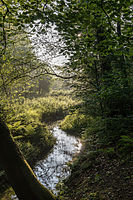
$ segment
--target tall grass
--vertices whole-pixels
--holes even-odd
[[[27,159],[32,163],[35,159],[32,159],[32,155],[33,153],[35,158],[43,150],[44,150],[48,149],[52,147],[55,141],[53,137],[49,131],[48,130],[45,122],[50,122],[55,121],[64,117],[68,112],[69,108],[74,106],[77,102],[76,102],[69,97],[61,95],[59,96],[51,96],[47,97],[35,98],[31,100],[27,99],[21,104],[19,103],[15,103],[12,108],[14,111],[8,114],[7,117],[7,123],[10,130],[14,138],[17,142],[20,148],[23,152]]]
[[[80,111],[78,110],[76,110],[72,113],[68,113],[70,114],[66,116],[64,120],[60,123],[61,129],[67,132],[72,134],[81,136],[82,132],[85,128],[87,124],[86,116],[84,114],[80,113]]]
[[[36,120],[38,119],[42,121],[48,122],[57,120],[58,119],[63,118],[68,112],[69,108],[75,105],[76,104],[75,100],[72,100],[71,98],[64,96],[58,96],[54,97],[48,96],[50,97],[46,97],[29,100],[27,99],[23,105],[23,109],[27,114],[27,116],[29,116]]]
[[[50,122],[55,121],[64,117],[68,111],[68,109],[76,104],[76,102],[69,97],[65,96],[60,96],[52,97],[54,96],[50,96],[48,97],[35,98],[31,100],[27,99],[26,98],[23,104],[17,103],[14,104],[13,107],[14,112],[8,114],[7,117],[7,123],[10,130],[14,138],[17,142],[20,148],[23,152],[27,159],[32,163],[35,159],[33,159],[33,157],[37,157],[41,151],[45,150],[46,151],[52,147],[55,141],[53,137],[49,131],[48,130],[45,122]],[[31,155],[34,154],[34,156]]]

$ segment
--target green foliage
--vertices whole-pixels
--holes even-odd
[[[122,135],[120,140],[119,141],[119,150],[120,156],[127,160],[127,159],[132,160],[133,160],[133,139],[132,134],[128,135]]]
[[[1,72],[0,77],[0,95],[4,101],[7,97],[9,101],[13,101],[13,99],[16,99],[21,97],[22,96],[26,97],[41,96],[45,95],[49,90],[50,81],[49,81],[47,77],[40,77],[38,82],[38,78],[41,72],[42,75],[46,69],[46,65],[40,62],[33,52],[31,42],[26,33],[22,32],[18,32],[15,36],[11,37],[9,37],[12,42],[13,39],[13,42],[7,44],[6,50],[5,54],[6,58],[3,62],[0,63]],[[42,70],[40,69],[43,68]]]
[[[132,10],[131,1],[127,2],[125,1],[121,2],[117,1],[106,1],[108,2],[98,0],[96,1],[78,1],[80,2],[75,1],[63,1],[63,5],[59,0],[56,6],[56,14],[53,12],[55,18],[57,29],[62,37],[65,45],[61,52],[62,53],[69,56],[69,62],[64,71],[71,73],[76,75],[72,84],[78,95],[85,103],[86,112],[94,116],[113,117],[120,115],[125,116],[132,114],[132,107],[133,103],[131,82],[132,78],[132,57],[130,53],[132,48]],[[54,11],[54,4],[53,9]]]
[[[123,134],[123,133],[128,136],[129,136],[133,135],[131,134],[133,129],[133,125],[132,116],[128,117],[124,117],[120,116],[119,117],[113,118],[103,118],[99,117],[95,118],[90,118],[88,125],[84,133],[84,138],[88,138],[90,134],[91,135],[96,136],[94,137],[98,138],[98,145],[107,146],[110,144],[114,145],[117,144]]]
[[[24,137],[23,138],[15,137],[16,142],[18,145],[20,149],[23,153],[26,159],[30,165],[34,165],[37,160],[40,159],[47,154],[49,150],[53,147],[53,145],[55,142],[55,140],[52,135],[47,129],[48,128],[39,125],[32,131],[34,131],[33,133],[29,135],[29,132],[26,133],[28,134]]]
[[[25,2],[14,0],[10,1],[1,1],[0,4],[0,64],[0,96],[1,100],[6,102],[7,97],[9,102],[18,99],[22,96],[28,97],[33,95],[38,96],[44,96],[49,90],[49,80],[43,76],[46,72],[47,65],[43,63],[39,60],[35,54],[35,50],[34,52],[31,38],[33,34],[32,29],[35,29],[36,25],[33,21],[35,20],[35,14],[37,19],[40,15],[41,18],[41,14],[38,9],[43,9],[41,4],[37,5],[35,1],[31,0],[30,3],[23,1]],[[42,76],[40,79],[40,73]],[[37,80],[39,76],[39,81]],[[36,9],[36,15],[35,13]]]
[[[86,125],[86,117],[85,115],[80,113],[81,112],[77,110],[73,113],[68,113],[70,114],[66,116],[64,120],[60,123],[61,129],[67,132],[78,135],[81,135],[82,131],[85,129]]]
[[[121,140],[120,140],[123,144],[124,142],[126,146],[126,143],[129,144],[133,145],[133,138],[129,137],[130,136],[123,135],[122,137],[121,135]]]
[[[49,96],[49,97],[40,98],[39,97],[37,102],[36,99],[34,99],[32,100],[33,104],[31,105],[33,105],[32,109],[39,109],[38,112],[39,113],[40,111],[40,114],[42,121],[48,122],[49,121],[56,121],[58,119],[62,118],[68,113],[68,109],[73,106],[76,105],[77,102],[66,96],[61,96],[53,97]]]
[[[58,96],[54,97],[48,96],[50,97],[37,98],[31,99],[33,100],[25,99],[24,103],[21,103],[17,102],[13,104],[12,105],[12,111],[8,112],[6,114],[6,121],[11,132],[15,140],[24,154],[29,163],[32,164],[38,159],[41,158],[42,154],[47,152],[53,145],[55,141],[55,140],[52,135],[48,130],[45,124],[41,122],[43,121],[47,121],[48,122],[55,121],[59,118],[64,117],[68,111],[69,108],[77,104],[77,102],[69,97],[65,96]],[[8,111],[9,106],[5,105],[4,109]]]
[[[84,132],[84,138],[87,139],[91,134],[95,138],[94,149],[100,148],[100,151],[105,151],[106,146],[111,145],[105,152],[110,154],[113,153],[112,145],[116,145],[120,142],[119,150],[122,152],[131,153],[133,144],[132,142],[133,124],[132,116],[133,112],[133,83],[132,85],[133,75],[132,65],[133,59],[132,49],[133,44],[132,35],[132,1],[104,1],[98,0],[82,1],[71,0],[48,1],[45,5],[43,1],[38,2],[34,0],[26,1],[9,1],[5,0],[0,2],[0,59],[0,96],[1,100],[0,109],[0,117],[8,122],[10,130],[17,141],[27,137],[26,143],[22,145],[26,155],[26,149],[34,149],[38,152],[31,137],[33,134],[37,141],[39,136],[34,133],[42,132],[42,121],[52,121],[58,119],[58,116],[64,117],[70,107],[76,104],[74,101],[69,99],[63,95],[54,99],[55,94],[53,92],[53,97],[34,99],[31,101],[26,100],[21,106],[15,104],[16,108],[10,108],[10,103],[7,99],[7,95],[10,100],[18,98],[23,91],[26,96],[29,91],[33,92],[32,81],[28,83],[30,76],[40,75],[40,73],[49,72],[44,64],[37,60],[32,50],[32,46],[25,30],[39,34],[45,33],[47,27],[51,25],[50,23],[55,24],[56,29],[63,40],[64,46],[60,49],[60,53],[69,57],[69,63],[63,67],[62,73],[74,75],[71,84],[74,88],[78,97],[83,100],[84,114],[76,113],[70,115],[61,123],[65,130],[80,131],[88,124]],[[90,199],[97,199],[97,193],[90,193]],[[44,24],[44,28],[40,28],[35,21]],[[42,144],[48,138],[42,138]],[[8,113],[8,110],[15,112]],[[59,88],[57,83],[55,88]]]
[[[21,134],[24,136],[31,135],[33,135],[34,131],[39,128],[42,124],[42,121],[48,122],[55,121],[60,118],[64,117],[68,111],[69,108],[79,103],[66,96],[62,96],[54,97],[48,96],[50,97],[37,98],[31,99],[33,100],[25,99],[25,100],[23,104],[17,103],[17,102],[12,105],[12,112],[8,113],[7,112],[6,121],[11,131],[13,135],[13,136],[17,136]]]
[[[50,91],[51,79],[48,75],[43,75],[45,76],[40,76],[33,81],[33,80],[29,82],[29,83],[25,85],[25,90],[22,94],[23,97],[31,99],[39,97],[43,97],[47,95],[48,95],[49,91]],[[39,73],[39,70],[38,71]]]
[[[35,147],[37,146],[32,146],[34,145],[29,142],[31,141],[25,142],[26,141],[20,142],[18,141],[16,142],[20,150],[22,151],[25,158],[30,164],[33,164],[37,158],[37,156],[38,156],[40,152],[39,148]]]
[[[71,97],[71,99],[74,95],[73,94],[73,90],[69,90],[71,89],[67,90],[60,89],[58,90],[51,90],[49,94],[49,96],[62,96]]]

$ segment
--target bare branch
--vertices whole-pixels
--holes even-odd
[[[101,7],[103,11],[107,17],[109,24],[112,30],[115,31],[114,27],[112,26],[110,18],[103,6],[103,0],[101,2]]]

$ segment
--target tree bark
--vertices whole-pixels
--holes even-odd
[[[32,170],[24,158],[22,154],[15,143],[10,133],[8,128],[4,123],[0,121],[0,161],[7,174],[9,180],[19,200],[55,200],[55,196],[40,183],[37,179]]]

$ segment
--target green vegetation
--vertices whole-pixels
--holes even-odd
[[[79,136],[81,136],[82,132],[86,126],[87,124],[86,117],[83,113],[82,115],[77,109],[75,112],[71,113],[70,112],[60,124],[61,128],[61,129],[69,133]]]
[[[15,121],[15,124],[12,126],[16,126],[19,125],[19,120],[27,121],[27,123],[31,121],[35,123],[35,124],[39,122],[39,121],[44,122],[49,121],[47,122],[56,121],[56,117],[63,117],[68,113],[68,109],[72,107],[78,103],[74,100],[66,96],[61,95],[59,96],[51,96],[36,98],[31,99],[33,100],[25,99],[24,103],[21,104],[17,103],[14,106],[14,112],[12,118],[9,114],[9,118],[7,115],[7,121],[11,121],[9,122]],[[15,118],[16,120],[17,118],[17,124],[16,122]]]
[[[72,171],[71,176],[58,185],[58,189],[60,189],[59,197],[64,200],[70,199],[83,200],[109,200],[120,199],[124,200],[127,199],[132,199],[133,192],[132,187],[133,189],[133,175],[132,171],[133,155],[133,144],[132,135],[131,131],[132,127],[131,119],[126,118],[122,118],[120,123],[115,119],[108,121],[106,121],[100,117],[96,118],[89,117],[85,119],[87,125],[82,131],[83,149],[76,159],[73,164],[70,165]],[[70,130],[75,129],[75,125],[69,121],[71,123]],[[64,120],[63,125],[68,127],[67,124],[68,120]],[[127,135],[122,135],[124,131]],[[77,121],[79,117],[77,114]],[[79,129],[83,128],[81,126]],[[127,193],[124,191],[128,191]]]
[[[20,149],[23,153],[24,156],[28,162],[33,167],[35,163],[46,155],[50,150],[53,146],[55,142],[55,139],[48,129],[46,123],[50,123],[62,118],[67,114],[69,109],[78,103],[74,100],[72,100],[69,96],[63,95],[63,91],[61,96],[56,94],[56,96],[51,96],[34,98],[30,100],[31,99],[24,99],[24,102],[22,103],[17,102],[12,105],[12,109],[9,110],[7,114],[5,119],[13,137],[16,143]],[[6,183],[4,183],[2,187],[1,185],[1,189],[2,191],[4,186],[8,187]],[[2,173],[0,176],[4,179],[6,178],[4,177]],[[4,111],[8,110],[5,106]]]
[[[108,200],[121,199],[132,199],[133,195],[132,169],[133,161],[133,128],[132,124],[133,112],[133,74],[132,68],[133,58],[132,49],[133,45],[132,38],[132,5],[131,1],[100,1],[70,1],[64,2],[57,4],[57,11],[56,16],[53,14],[56,19],[57,28],[66,46],[60,51],[69,56],[69,64],[64,67],[66,72],[76,75],[73,79],[72,86],[75,90],[77,96],[83,102],[81,109],[86,119],[86,126],[82,131],[82,137],[85,141],[85,148],[72,168],[72,176],[67,180],[65,185],[66,189],[60,192],[65,192],[64,199],[88,200],[95,199],[104,199]],[[72,130],[76,128],[76,119],[68,116],[61,127]],[[77,120],[81,117],[77,116]]]
[[[14,141],[13,137],[12,137],[8,128],[5,124],[1,122],[1,129],[2,131],[0,135],[0,155],[2,163],[2,165],[6,172],[13,188],[16,188],[16,193],[19,199],[34,199],[43,200],[44,198],[47,200],[53,200],[55,199],[53,194],[44,187],[37,179],[33,171],[29,165],[28,164],[23,155]],[[34,182],[33,186],[31,188],[31,184]],[[5,143],[7,144],[6,149],[5,147]],[[23,190],[21,190],[21,187],[23,187]],[[41,193],[41,198],[40,196]]]
[[[25,140],[25,141],[29,140],[28,142],[31,140],[32,142],[36,143],[36,139],[42,137],[40,136],[46,137],[45,139],[50,141],[52,142],[50,137],[52,137],[47,128],[45,122],[49,122],[50,123],[62,118],[63,117],[68,113],[69,108],[74,106],[76,104],[75,100],[72,100],[71,98],[63,96],[54,97],[48,96],[49,97],[35,98],[31,100],[27,99],[25,99],[24,103],[20,104],[21,103],[17,103],[13,104],[14,108],[12,107],[13,111],[6,115],[6,121],[11,132],[13,136],[16,141],[20,141]],[[25,148],[26,150],[26,146],[30,146],[30,143],[25,143]],[[35,142],[34,140],[33,138],[35,138]],[[42,133],[44,132],[45,134]]]
[[[12,108],[12,102],[17,100],[20,95],[30,97],[30,87],[32,91],[33,79],[47,74],[70,80],[69,87],[74,89],[75,93],[82,103],[81,110],[67,116],[61,125],[64,130],[77,132],[77,130],[81,131],[83,139],[86,141],[84,153],[83,151],[72,170],[72,175],[66,184],[68,188],[67,191],[66,199],[88,200],[92,199],[115,200],[113,199],[131,200],[133,196],[132,166],[133,162],[133,75],[132,63],[133,63],[132,17],[133,10],[132,1],[120,0],[91,0],[87,1],[67,0],[40,2],[33,0],[25,1],[15,0],[1,0],[0,5],[0,65],[0,113],[1,117],[9,126],[15,139],[19,143],[24,138],[28,138],[24,148],[32,149],[33,143],[30,139],[31,134],[36,136],[35,132],[42,129],[42,121],[48,122],[64,117],[67,112],[66,99],[64,95],[60,98],[57,96],[58,101],[53,102],[50,96],[47,106],[44,99],[39,98],[37,102],[33,99],[32,101],[27,100],[21,107],[15,105],[17,109]],[[42,37],[48,34],[52,23],[55,29],[53,35],[56,35],[56,40],[48,41],[48,49],[47,54],[59,53],[68,58],[67,64],[61,67],[57,66],[52,68],[41,61],[35,55],[34,50],[37,52],[36,40],[33,47],[30,38],[36,34],[38,39],[40,35],[41,44],[46,46],[47,41]],[[36,97],[44,95],[42,88],[40,86],[40,91],[36,92]],[[57,88],[58,80],[54,87]],[[38,86],[42,84],[38,80]],[[45,91],[50,91],[48,87]],[[14,114],[12,116],[12,110],[14,110]],[[48,131],[44,126],[46,133]]]

